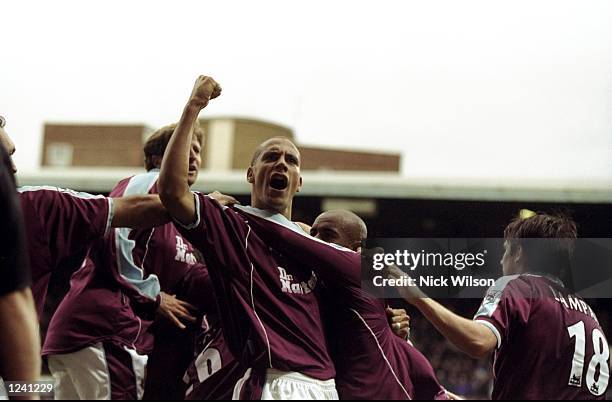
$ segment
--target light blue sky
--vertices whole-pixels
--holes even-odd
[[[39,166],[43,122],[139,122],[155,127],[177,120],[197,74],[212,74],[222,85],[225,93],[203,113],[210,115],[241,115],[258,117],[291,126],[302,143],[354,148],[403,151],[405,175],[413,177],[507,177],[612,179],[612,0],[516,0],[511,2],[494,0],[360,1],[289,1],[171,2],[164,6],[148,1],[3,1],[0,26],[2,64],[0,78],[0,114],[7,116],[9,130],[18,146],[16,161],[24,171]]]

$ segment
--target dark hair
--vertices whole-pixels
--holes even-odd
[[[516,217],[505,229],[504,237],[510,246],[510,252],[514,253],[520,246],[526,259],[528,271],[553,275],[564,281],[567,285],[571,282],[570,271],[570,265],[578,235],[577,223],[567,215],[562,213],[550,214],[541,213],[527,218]],[[531,241],[527,239],[543,239],[536,241]]]
[[[177,124],[170,124],[172,125],[165,126],[159,129],[148,138],[143,148],[145,157],[145,167],[147,171],[157,168],[153,159],[155,157],[163,157],[168,144],[176,128]],[[197,123],[194,131],[194,135],[202,145],[204,137],[204,129]]]

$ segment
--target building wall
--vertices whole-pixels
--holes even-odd
[[[82,125],[60,124],[46,124],[44,130],[44,138],[42,158],[42,166],[61,166],[98,167],[134,167],[143,165],[142,143],[145,136],[152,131],[143,125]]]
[[[248,168],[250,164],[254,150],[262,143],[268,139],[276,137],[285,137],[294,140],[294,135],[291,129],[279,125],[255,120],[237,119],[235,125],[235,146],[232,158],[232,168],[240,170]]]
[[[301,146],[300,150],[302,154],[303,162],[302,169],[307,170],[357,171],[372,172],[400,172],[401,166],[401,157],[399,154],[377,153],[359,152],[338,150]]]
[[[244,170],[249,166],[253,153],[257,146],[269,138],[278,137],[284,137],[295,140],[292,130],[283,126],[258,120],[230,118],[226,119],[206,119],[201,122],[207,128],[208,138],[217,144],[223,143],[230,152],[223,156],[227,160],[221,161],[220,154],[224,153],[216,146],[211,146],[207,151],[208,155],[207,160],[216,162],[216,167],[237,170]],[[363,152],[304,146],[298,143],[302,155],[303,163],[303,170],[359,171],[372,172],[392,172],[399,173],[401,168],[401,158],[400,154]],[[207,168],[213,168],[208,161]]]
[[[43,166],[84,167],[139,167],[143,165],[142,144],[153,131],[143,125],[94,125],[46,124],[44,133]],[[235,170],[246,170],[250,164],[253,153],[257,146],[269,138],[284,137],[295,140],[294,133],[290,128],[260,120],[228,117],[199,120],[207,134],[204,146],[203,169],[218,171]],[[400,173],[401,158],[400,154],[384,153],[356,152],[338,149],[328,149],[298,145],[303,157],[303,170],[357,171]]]

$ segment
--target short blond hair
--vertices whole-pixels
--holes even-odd
[[[154,162],[154,157],[163,157],[168,144],[178,124],[174,123],[163,127],[154,132],[147,140],[143,148],[145,159],[145,167],[147,171],[157,168]],[[205,132],[202,126],[197,121],[194,131],[194,135],[202,146],[203,143]]]

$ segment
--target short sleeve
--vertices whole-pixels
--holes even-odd
[[[94,241],[101,239],[109,232],[113,215],[113,206],[112,199],[103,196],[99,196],[51,187],[25,187],[20,190],[22,197],[34,209],[47,238],[54,267],[66,258],[86,251]]]
[[[497,347],[500,348],[507,339],[513,329],[526,325],[529,318],[531,307],[531,289],[527,283],[520,280],[520,276],[507,276],[498,280],[488,291],[479,310],[474,317],[475,321],[489,328],[495,335],[497,339]]]

